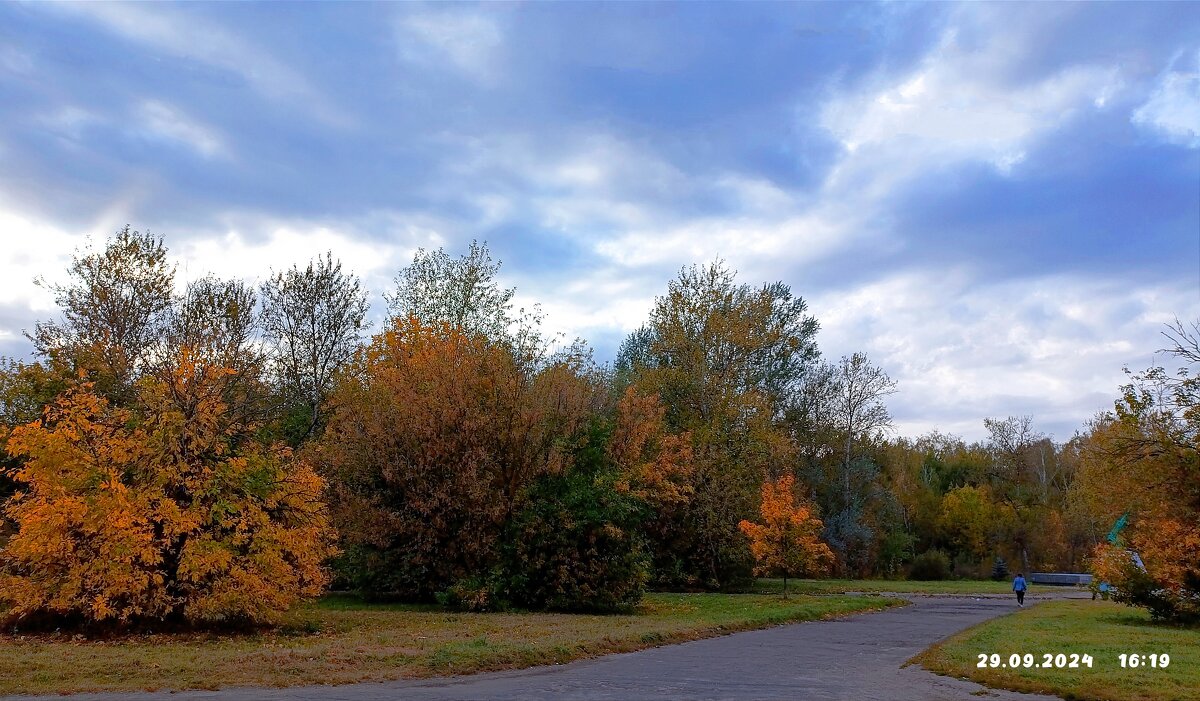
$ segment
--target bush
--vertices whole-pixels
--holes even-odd
[[[140,414],[111,407],[86,384],[63,395],[47,412],[44,420],[15,429],[7,444],[9,454],[25,461],[14,473],[23,490],[5,507],[18,529],[0,554],[0,606],[12,622],[57,621],[110,626],[165,622],[220,625],[273,622],[300,599],[320,594],[328,579],[321,563],[334,551],[321,496],[323,485],[316,472],[285,449],[237,439],[223,419],[228,413],[223,402],[212,397],[228,371],[185,364],[169,379],[145,383]]]
[[[631,504],[602,480],[597,483],[579,475],[543,478],[532,492],[530,503],[514,520],[502,551],[502,562],[494,589],[499,598],[516,606],[533,609],[610,611],[636,604],[641,599],[648,576],[648,562],[637,536],[636,526],[627,517]]]
[[[918,555],[914,560],[910,568],[909,575],[910,580],[922,581],[945,580],[950,578],[950,561],[947,555],[942,550],[933,549]]]
[[[602,453],[607,437],[602,427],[593,426],[589,440],[568,473],[540,477],[528,492],[524,507],[508,526],[501,549],[501,563],[492,577],[494,598],[522,608],[574,611],[612,611],[638,603],[648,577],[648,559],[638,531],[646,509],[644,502],[617,488],[617,476]]]

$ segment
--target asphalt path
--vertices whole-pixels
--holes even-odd
[[[935,675],[915,666],[902,667],[906,661],[933,643],[967,627],[1015,609],[1015,600],[1005,597],[913,597],[910,606],[834,620],[794,624],[554,666],[460,677],[283,689],[229,689],[217,691],[153,692],[72,695],[71,701],[531,701],[562,699],[581,701],[803,701],[879,699],[932,701],[981,698],[1008,701],[1056,698],[991,690],[968,681]]]

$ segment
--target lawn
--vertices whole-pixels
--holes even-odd
[[[902,603],[881,597],[793,596],[786,601],[777,596],[749,594],[650,594],[632,614],[590,615],[517,613],[458,614],[431,607],[365,604],[353,597],[331,596],[293,612],[284,628],[268,634],[235,636],[150,634],[105,641],[67,635],[0,635],[0,694],[52,694],[68,692],[335,684],[468,673],[555,663],[797,621],[811,620],[885,608]]]
[[[1048,692],[1070,699],[1102,699],[1114,701],[1200,701],[1200,628],[1185,629],[1151,623],[1146,613],[1107,601],[1049,601],[975,626],[930,648],[912,660],[937,673],[969,678],[985,685],[1023,691]],[[1032,653],[1041,665],[1043,653],[1088,654],[1093,657],[1093,667],[1072,669],[982,669],[977,667],[980,654],[998,653],[1003,662],[1012,654]],[[1122,669],[1119,656],[1123,653],[1170,654],[1170,662],[1166,668],[1143,667]]]
[[[876,593],[887,592],[914,594],[971,595],[976,594],[1011,594],[1011,581],[972,580],[919,581],[897,580],[804,579],[788,581],[788,593],[813,594],[834,594],[850,592]],[[759,593],[777,593],[782,591],[783,579],[758,579],[752,590]],[[1065,589],[1061,587],[1031,587],[1030,596],[1040,591]]]

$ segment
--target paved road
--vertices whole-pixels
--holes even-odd
[[[1013,610],[1011,598],[916,597],[911,606],[837,620],[796,624],[549,667],[455,678],[286,689],[234,689],[217,692],[196,692],[75,695],[70,701],[373,701],[536,701],[556,699],[583,701],[718,701],[807,701],[880,699],[935,701],[984,698],[1000,701],[1043,701],[1052,697],[986,690],[974,683],[938,676],[913,666],[901,669],[904,662],[932,643],[973,624]]]

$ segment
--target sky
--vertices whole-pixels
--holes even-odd
[[[899,384],[888,404],[900,436],[937,429],[973,440],[984,437],[983,418],[1030,414],[1040,430],[1064,441],[1116,397],[1125,367],[1141,369],[1158,360],[1164,322],[1200,318],[1200,3],[483,3],[6,3],[0,10],[0,354],[25,358],[31,350],[21,331],[57,313],[50,293],[33,278],[60,281],[73,252],[127,225],[164,236],[184,280],[211,274],[257,280],[328,250],[365,281],[378,320],[396,272],[420,246],[462,253],[473,238],[487,241],[520,305],[542,304],[548,330],[589,340],[603,362],[639,324],[682,266],[722,259],[748,284],[783,280],[822,323],[817,342],[827,360],[862,350]]]

